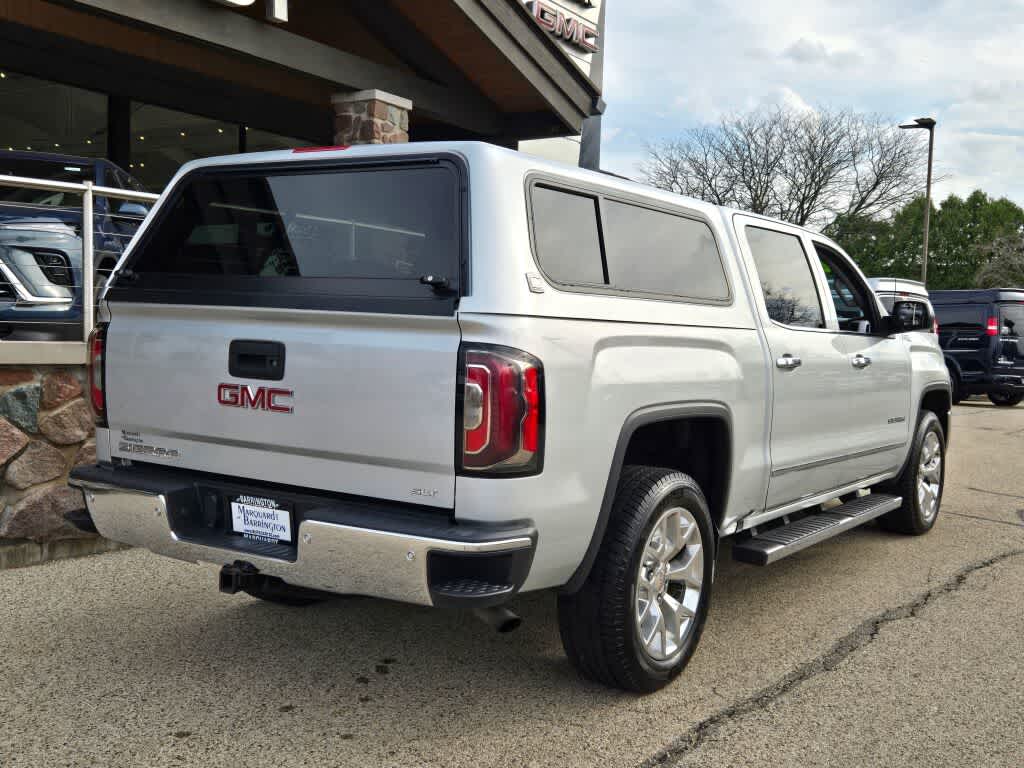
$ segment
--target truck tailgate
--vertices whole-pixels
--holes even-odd
[[[456,318],[162,305],[121,304],[113,306],[107,341],[107,396],[112,455],[262,481],[446,507],[454,505],[455,378],[460,335]],[[229,372],[229,351],[232,340],[274,341],[284,346],[284,376],[278,381],[232,377]]]

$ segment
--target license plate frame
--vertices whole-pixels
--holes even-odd
[[[295,526],[294,505],[271,497],[249,494],[233,494],[228,496],[229,518],[228,532],[248,540],[264,543],[293,545],[295,541]]]

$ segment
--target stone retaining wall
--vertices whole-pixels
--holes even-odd
[[[45,544],[62,541],[98,538],[76,528],[65,520],[64,514],[85,508],[81,492],[67,486],[67,474],[75,465],[95,463],[94,426],[90,408],[85,398],[86,386],[85,368],[81,366],[48,366],[16,367],[0,366],[0,542],[19,540]]]

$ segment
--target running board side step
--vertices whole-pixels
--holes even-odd
[[[903,498],[886,494],[872,493],[852,500],[828,511],[814,514],[779,527],[768,530],[735,543],[733,547],[733,559],[745,563],[762,566],[767,565],[872,520],[901,506]]]

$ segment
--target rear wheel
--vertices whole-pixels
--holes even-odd
[[[879,518],[879,525],[886,530],[912,535],[920,535],[926,533],[934,526],[941,502],[944,480],[945,439],[941,424],[935,414],[929,411],[923,411],[919,418],[914,442],[909,459],[900,476],[880,490],[902,496],[903,501],[900,508]]]
[[[1012,407],[1018,405],[1024,399],[1024,395],[1020,394],[1014,394],[1002,392],[991,392],[987,394],[990,401],[997,406],[1002,407]]]
[[[558,597],[559,626],[565,650],[574,666],[585,676],[602,684],[638,692],[652,692],[662,687],[680,673],[694,652],[706,618],[710,596],[715,544],[710,514],[703,494],[693,478],[674,470],[648,467],[627,467],[623,472],[609,524],[596,561],[579,593]]]

